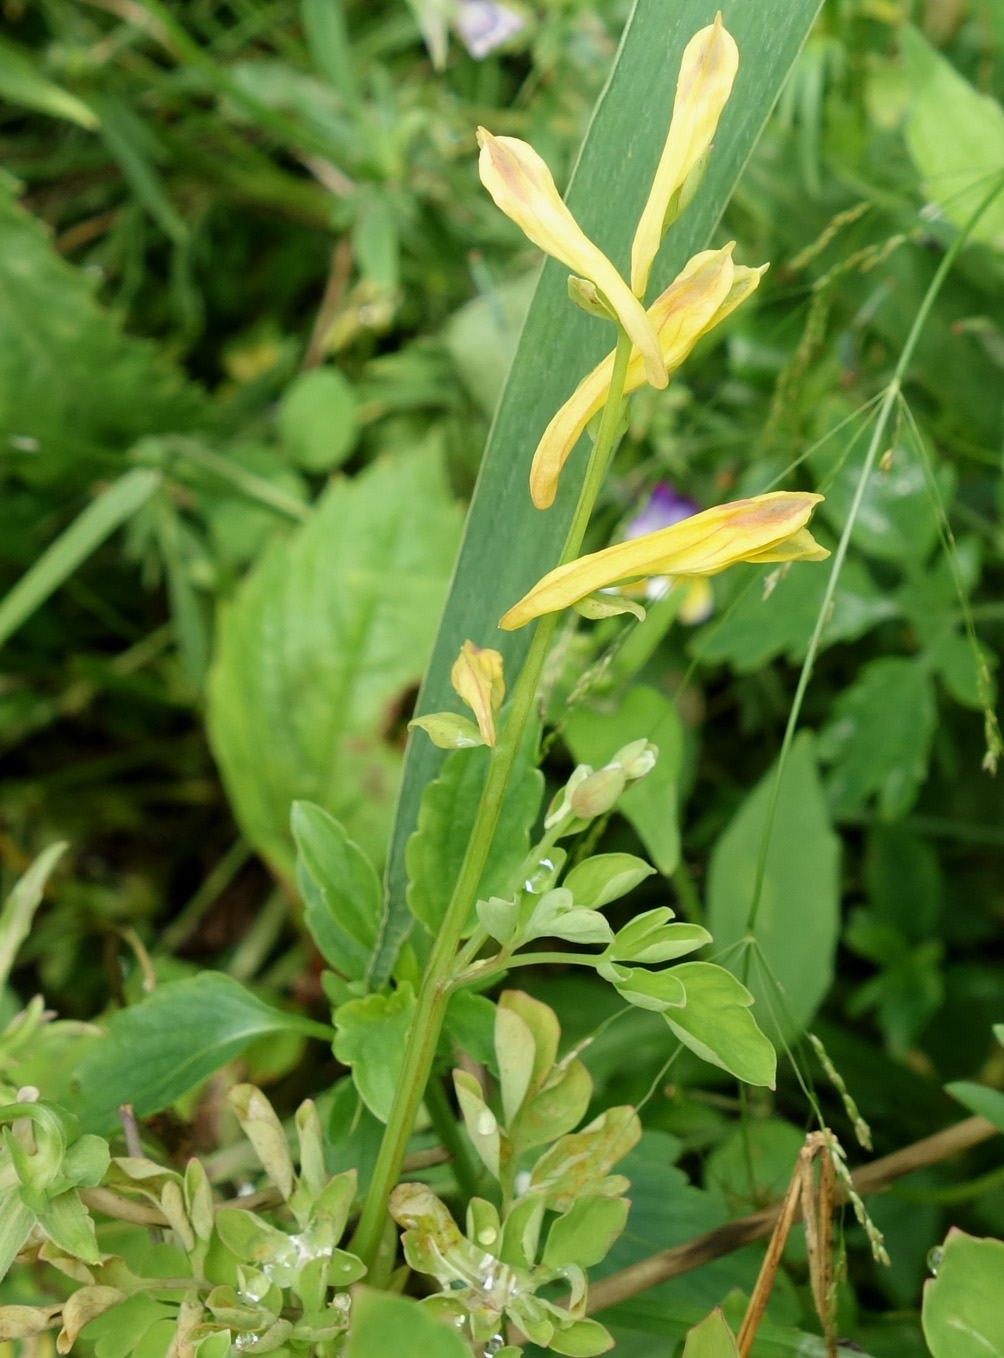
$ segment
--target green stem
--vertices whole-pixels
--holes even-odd
[[[395,1094],[368,1193],[351,1248],[369,1266],[369,1284],[379,1287],[389,1275],[394,1260],[384,1232],[389,1194],[397,1183],[414,1122],[428,1083],[448,1001],[457,949],[476,894],[501,810],[508,781],[536,695],[537,686],[559,616],[550,613],[539,620],[513,698],[507,722],[494,750],[478,811],[449,906],[433,945],[425,968]],[[631,344],[620,331],[606,406],[560,561],[564,565],[578,554],[614,445],[619,422]]]
[[[595,969],[600,958],[600,954],[571,953],[556,951],[537,951],[505,957],[495,965],[493,958],[485,959],[487,965],[475,966],[465,974],[457,975],[450,989],[459,989],[476,981],[480,984],[486,979],[518,967],[545,964],[584,965]]]

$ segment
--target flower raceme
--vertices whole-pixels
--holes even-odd
[[[656,332],[643,307],[609,259],[586,236],[559,195],[548,167],[532,147],[518,139],[505,136],[497,137],[479,127],[479,173],[483,184],[501,211],[513,220],[534,244],[595,285],[640,354],[647,381],[656,388],[666,387],[668,379]]]
[[[822,495],[806,492],[772,492],[718,506],[691,516],[667,528],[626,541],[560,566],[545,576],[500,619],[499,627],[513,631],[535,618],[568,607],[597,590],[648,576],[700,577],[714,575],[739,562],[763,563],[824,560],[830,553],[811,537],[806,525]]]
[[[686,206],[698,187],[717,124],[729,98],[739,65],[739,52],[734,39],[723,26],[720,12],[713,24],[699,31],[689,42],[683,54],[670,128],[632,246],[631,287],[636,296],[644,297],[651,268],[666,229]]]
[[[658,337],[661,354],[669,374],[682,364],[700,338],[728,317],[756,288],[768,265],[752,268],[733,264],[734,241],[718,250],[697,253],[646,313]],[[614,355],[612,351],[582,382],[549,423],[534,454],[530,475],[530,495],[537,509],[547,509],[554,501],[561,469],[587,425],[605,404],[614,366]],[[628,365],[624,388],[625,396],[645,385],[646,372],[637,353],[633,353]]]

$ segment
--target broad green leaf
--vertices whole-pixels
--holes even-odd
[[[223,973],[203,972],[193,977],[161,985],[142,1001],[112,1015],[105,1025],[106,1034],[82,1059],[75,1072],[80,1091],[80,1106],[74,1109],[85,1124],[99,1131],[116,1124],[118,1105],[128,1102],[142,1118],[169,1105],[265,1034],[289,1031],[330,1040],[330,1029],[299,1015],[278,1011]]]
[[[382,889],[375,870],[363,851],[349,839],[339,822],[320,807],[310,802],[297,802],[293,805],[291,825],[298,852],[297,880],[304,902],[304,920],[325,960],[337,971],[353,979],[362,979],[376,935],[382,903]]]
[[[438,779],[429,784],[422,801],[417,828],[407,848],[407,866],[409,875],[408,902],[411,911],[433,938],[438,931],[448,906],[475,818],[491,754],[485,748],[456,751],[449,756]],[[530,848],[530,830],[536,820],[543,792],[543,776],[535,766],[536,743],[531,730],[517,759],[477,894],[482,899],[510,896],[520,884],[512,880]]]
[[[861,669],[853,684],[838,696],[819,738],[819,757],[831,765],[826,787],[834,816],[852,815],[864,810],[874,796],[880,818],[894,821],[912,807],[925,775],[937,717],[935,690],[927,668],[920,660],[887,655],[869,662]]]
[[[536,271],[499,284],[490,294],[478,295],[453,315],[445,330],[445,339],[462,380],[486,415],[492,416],[497,406],[537,281]]]
[[[726,661],[739,673],[759,671],[772,659],[782,656],[791,661],[799,661],[804,655],[818,616],[827,584],[826,570],[794,569],[784,572],[775,567],[761,570],[755,578],[743,569],[716,581],[717,614],[701,631],[690,646],[695,656],[707,664]],[[876,587],[863,564],[851,559],[842,570],[833,605],[822,634],[822,647],[858,638],[880,622],[900,614],[899,605]]]
[[[102,1258],[96,1239],[94,1224],[75,1189],[70,1189],[49,1198],[36,1214],[38,1222],[47,1235],[62,1249],[87,1263],[98,1264]]]
[[[151,498],[160,485],[160,473],[146,469],[133,469],[105,488],[43,553],[0,602],[0,647],[4,644],[32,613],[117,529]]]
[[[34,913],[41,900],[46,883],[53,869],[67,847],[66,841],[49,845],[33,862],[12,888],[0,912],[0,992],[4,988],[21,944],[29,934]]]
[[[581,449],[567,465],[556,504],[544,516],[531,507],[526,480],[535,444],[553,414],[609,346],[609,333],[594,319],[575,309],[567,299],[567,269],[551,260],[545,264],[495,418],[469,515],[453,584],[419,702],[419,714],[445,709],[450,701],[449,671],[465,638],[501,649],[509,676],[518,672],[533,629],[503,635],[495,631],[500,615],[557,561],[572,515],[585,465]],[[664,144],[675,94],[674,72],[687,41],[713,17],[703,0],[636,0],[606,87],[597,106],[567,193],[567,202],[588,236],[626,268],[632,236]],[[737,0],[723,0],[723,21],[740,46],[741,62],[733,94],[721,120],[705,178],[695,198],[665,242],[652,278],[652,294],[666,286],[693,253],[706,246],[819,8],[819,0],[788,0],[783,24],[772,11]],[[397,948],[411,925],[406,904],[405,848],[416,823],[423,789],[442,762],[438,750],[412,736],[394,829],[388,876],[388,917],[373,979],[378,983],[388,974]]]
[[[353,450],[359,433],[356,411],[356,400],[352,386],[342,373],[333,368],[320,367],[301,374],[286,388],[279,407],[278,422],[283,445],[294,463],[308,472],[328,471],[341,465]]]
[[[37,69],[29,52],[10,42],[0,39],[0,94],[6,102],[35,110],[53,117],[63,119],[90,130],[97,128],[98,120],[92,109],[76,96],[42,75]]]
[[[548,1267],[559,1269],[571,1264],[590,1269],[605,1257],[612,1243],[623,1230],[628,1216],[629,1202],[623,1198],[583,1196],[569,1210],[554,1221],[550,1229],[541,1261]]]
[[[581,1061],[573,1060],[565,1066],[563,1072],[552,1084],[549,1080],[527,1100],[515,1122],[507,1129],[516,1152],[547,1144],[575,1128],[581,1121],[589,1105],[593,1090],[592,1078]]]
[[[685,1007],[665,1009],[663,1017],[679,1040],[703,1059],[728,1071],[746,1083],[774,1087],[776,1072],[776,1057],[773,1046],[760,1029],[750,1011],[754,996],[723,968],[709,963],[692,962],[678,964],[669,974],[682,983],[686,993]]]
[[[115,466],[124,449],[146,433],[187,430],[205,414],[205,398],[195,384],[185,384],[179,371],[164,361],[151,344],[122,335],[117,321],[94,302],[94,279],[67,264],[55,251],[45,228],[17,205],[7,183],[0,182],[0,421],[8,461],[28,481],[78,490],[91,482],[96,470]]]
[[[953,1227],[946,1237],[935,1277],[925,1282],[922,1312],[923,1331],[933,1358],[1004,1358],[1004,1307],[1000,1304],[1004,1285],[1004,1242],[996,1239],[973,1237]]]
[[[422,1358],[470,1358],[470,1349],[454,1327],[433,1317],[414,1300],[361,1286],[354,1292],[351,1331],[345,1358],[375,1358],[379,1355],[403,1354],[420,1354]]]
[[[556,1328],[548,1344],[548,1350],[572,1358],[592,1358],[596,1355],[606,1352],[614,1347],[614,1341],[608,1330],[599,1322],[591,1319],[581,1319],[563,1327]]]
[[[495,1013],[494,1032],[494,1046],[498,1066],[501,1098],[505,1125],[510,1126],[516,1117],[530,1087],[536,1058],[536,1047],[533,1035],[528,1025],[511,1007],[498,1006]]]
[[[959,228],[965,225],[1004,167],[1004,111],[993,97],[978,93],[914,27],[904,24],[900,31],[900,43],[910,95],[909,113],[906,125],[906,142],[913,160],[925,183],[925,190],[938,203],[947,218]],[[1004,197],[999,197],[989,206],[971,232],[971,238],[1004,250]]]
[[[593,856],[584,860],[571,869],[562,883],[572,894],[576,904],[591,909],[599,909],[626,894],[655,871],[650,865],[637,857],[626,853],[608,853]]]
[[[222,613],[217,655],[209,680],[208,728],[233,809],[246,837],[284,878],[293,878],[293,848],[288,826],[291,802],[307,798],[333,813],[373,862],[382,861],[401,760],[392,732],[397,707],[421,676],[452,562],[458,516],[444,485],[439,456],[430,448],[380,460],[355,479],[334,482],[310,521],[290,539],[267,550]]]
[[[563,735],[576,760],[600,769],[623,745],[645,736],[658,747],[658,758],[654,768],[625,792],[617,801],[617,809],[632,824],[661,873],[669,876],[679,863],[678,781],[682,747],[682,728],[674,705],[656,690],[639,685],[630,689],[613,710],[573,709]]]
[[[683,1008],[688,1002],[688,997],[681,979],[673,970],[656,971],[643,967],[629,967],[619,963],[603,962],[598,965],[599,974],[614,985],[620,995],[631,1004],[643,1009],[662,1013],[669,1008]]]
[[[689,1332],[684,1349],[683,1358],[738,1358],[739,1352],[735,1338],[720,1309],[716,1308],[698,1325]]]
[[[832,830],[814,758],[812,737],[804,733],[793,742],[782,778],[772,824],[759,905],[754,925],[755,948],[738,948],[745,937],[776,772],[773,767],[748,797],[713,849],[708,876],[708,926],[718,951],[726,950],[725,961],[757,998],[756,1018],[768,1035],[794,1036],[809,1020],[831,984],[839,924],[839,840]]]
[[[571,892],[563,887],[548,891],[535,907],[521,934],[523,940],[551,937],[583,944],[610,944],[613,940],[613,933],[607,921],[598,911],[575,906]]]
[[[414,990],[409,983],[402,983],[393,994],[375,994],[341,1005],[336,1012],[334,1052],[339,1060],[351,1067],[354,1082],[367,1107],[381,1122],[386,1122],[399,1079],[404,1057],[405,1045],[415,1008]]]

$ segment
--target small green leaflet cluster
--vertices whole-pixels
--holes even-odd
[[[348,1288],[366,1273],[360,1259],[338,1247],[356,1196],[355,1171],[329,1176],[324,1167],[324,1135],[313,1102],[302,1103],[295,1116],[300,1166],[297,1174],[282,1126],[267,1099],[252,1085],[236,1085],[229,1094],[230,1103],[296,1228],[291,1233],[236,1205],[216,1206],[205,1168],[192,1158],[183,1175],[143,1158],[121,1157],[110,1160],[104,1138],[87,1135],[72,1140],[67,1116],[38,1102],[0,1109],[0,1120],[15,1124],[13,1133],[5,1127],[7,1165],[0,1160],[0,1219],[7,1247],[16,1225],[22,1246],[81,1285],[62,1306],[0,1306],[0,1337],[5,1340],[36,1335],[62,1322],[56,1346],[59,1353],[70,1353],[81,1329],[94,1322],[88,1336],[117,1346],[119,1337],[129,1336],[129,1350],[157,1328],[174,1352],[222,1358],[236,1347],[297,1357],[332,1358],[341,1351],[351,1312]],[[99,1185],[107,1193],[170,1227],[175,1244],[151,1246],[141,1275],[117,1255],[101,1253],[77,1187]],[[31,1120],[32,1152],[26,1147],[25,1121]],[[45,1234],[27,1239],[36,1221]],[[179,1293],[177,1305],[162,1299]]]
[[[612,1107],[578,1132],[573,1131],[587,1109],[593,1081],[574,1053],[557,1061],[560,1027],[551,1008],[519,991],[501,994],[495,1012],[494,1050],[499,1074],[500,1117],[489,1107],[480,1083],[468,1072],[454,1070],[454,1085],[469,1136],[485,1168],[501,1187],[501,1207],[481,1196],[469,1200],[464,1233],[432,1191],[423,1184],[403,1183],[391,1194],[390,1211],[402,1228],[405,1257],[412,1268],[435,1278],[442,1290],[420,1303],[502,1358],[521,1352],[501,1339],[508,1320],[533,1342],[561,1354],[586,1356],[606,1351],[613,1343],[605,1327],[585,1316],[587,1290],[586,1269],[601,1261],[626,1224],[628,1180],[609,1171],[638,1142],[642,1127],[631,1107]],[[569,1292],[562,1305],[536,1295],[545,1284],[564,1283]],[[535,1159],[527,1153],[546,1147]]]

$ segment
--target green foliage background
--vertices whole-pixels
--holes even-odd
[[[494,618],[548,561],[568,510],[563,499],[535,537],[524,471],[540,428],[604,345],[595,323],[563,304],[564,273],[539,261],[478,186],[474,126],[530,140],[566,186],[629,13],[624,0],[522,4],[523,29],[481,61],[419,0],[194,0],[189,4],[6,0],[0,50],[0,715],[0,863],[5,891],[54,840],[69,842],[0,990],[0,1026],[39,991],[60,1017],[30,1049],[4,1054],[3,1080],[37,1086],[103,1133],[129,1093],[162,1155],[231,1151],[238,1137],[207,1077],[222,1066],[265,1085],[281,1115],[334,1084],[325,1124],[365,1172],[375,1130],[330,1046],[315,1041],[331,1013],[321,974],[323,901],[296,872],[290,803],[312,800],[334,814],[380,868],[392,833],[383,962],[416,972],[428,940],[405,910],[405,845],[436,758],[404,738],[430,656],[426,708],[443,707],[445,674],[462,638],[495,645]],[[624,1164],[638,1205],[605,1267],[616,1268],[745,1213],[783,1190],[809,1116],[804,1080],[846,1146],[854,1140],[841,1101],[799,1036],[806,1023],[819,1035],[885,1154],[942,1127],[1004,1084],[1004,1061],[991,1027],[1004,1016],[1001,786],[987,770],[1003,632],[1004,194],[975,224],[928,317],[873,469],[864,467],[874,412],[940,262],[1004,168],[1004,9],[997,0],[827,0],[798,57],[801,29],[765,33],[747,3],[726,8],[749,72],[793,69],[724,215],[696,203],[666,275],[692,250],[736,238],[738,260],[772,265],[754,300],[700,349],[665,393],[641,393],[594,525],[595,546],[620,530],[660,479],[703,506],[778,486],[823,490],[819,537],[833,547],[852,518],[848,553],[824,615],[829,566],[787,572],[746,566],[714,580],[714,614],[695,628],[676,623],[673,595],[639,627],[619,619],[566,631],[548,682],[548,794],[584,759],[656,730],[664,761],[601,830],[605,852],[646,852],[660,868],[611,919],[667,903],[715,936],[715,955],[750,985],[763,1025],[783,1043],[777,1090],[736,1098],[736,1082],[685,1054],[644,1105],[645,1138]],[[927,1252],[951,1227],[1004,1236],[1004,1180],[994,1145],[922,1172],[871,1205],[893,1260],[880,1270],[850,1216],[838,1328],[873,1355],[920,1355]],[[661,1016],[636,1010],[608,1025],[618,997],[572,968],[539,967],[519,982],[555,1008],[595,1081],[594,1109],[645,1098],[666,1056]],[[658,146],[674,87],[637,87],[625,63],[618,120],[599,114],[572,183],[571,202],[604,245],[624,249],[647,180],[628,152]],[[758,1262],[747,1249],[625,1303],[609,1318],[624,1354],[660,1354],[734,1288],[750,1289]],[[152,987],[200,1029],[190,978],[211,968],[255,989],[198,990],[207,1034],[184,1087],[139,1068],[168,1024],[119,1012]],[[723,119],[705,193],[737,176],[770,110],[751,80]],[[795,1248],[767,1316],[775,1326],[813,1329],[804,1265]],[[425,860],[412,911],[433,929],[441,888],[428,864],[447,832],[431,812],[410,854]],[[778,753],[816,621],[823,624],[796,736],[774,793]],[[451,1015],[449,1033],[481,1060],[485,1020],[474,999]],[[660,37],[660,6],[639,9],[639,52]],[[52,1300],[11,1274],[3,1302]],[[473,504],[456,583],[447,595],[467,505]],[[743,943],[753,899],[759,899],[755,948]],[[105,1047],[87,1024],[113,1015]]]

